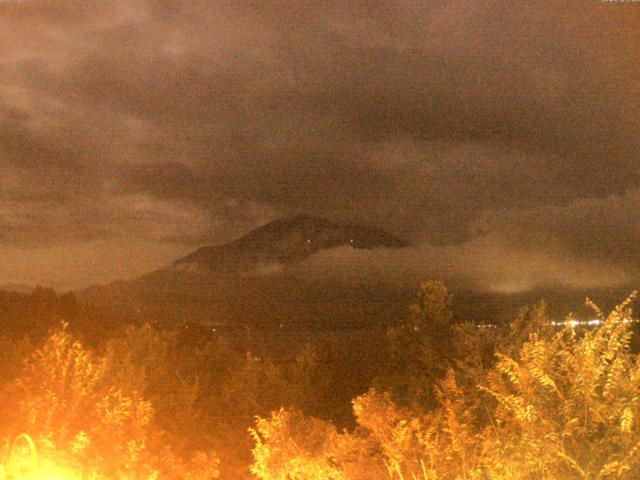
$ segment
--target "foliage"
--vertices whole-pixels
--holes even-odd
[[[375,445],[366,439],[344,433],[340,435],[331,423],[314,418],[305,417],[298,409],[287,410],[281,409],[277,412],[273,412],[268,419],[259,418],[255,428],[250,430],[256,442],[253,452],[255,460],[251,468],[252,473],[265,480],[368,480],[373,469],[377,469],[379,473],[383,473],[382,465],[377,464],[373,451]],[[361,468],[364,463],[370,468]]]
[[[388,367],[376,381],[376,387],[382,390],[389,391],[397,402],[415,409],[428,409],[436,405],[433,388],[437,379],[445,373],[452,359],[454,316],[451,306],[452,298],[445,285],[437,281],[429,281],[422,284],[415,300],[411,306],[409,319],[389,329],[387,335],[389,343]]]
[[[161,475],[165,478],[186,478],[182,475],[170,475],[184,467],[182,460],[172,456],[170,449],[157,441],[163,434],[153,424],[154,408],[136,387],[124,389],[124,384],[114,373],[113,357],[98,355],[87,349],[68,332],[65,324],[47,339],[25,362],[21,373],[16,380],[5,386],[1,404],[3,416],[2,435],[8,440],[21,433],[29,434],[48,458],[57,458],[82,470],[87,475],[95,478],[126,479],[154,479]],[[214,478],[217,470],[215,458],[209,458],[209,474],[196,477],[200,479]],[[160,454],[164,459],[159,462]]]
[[[467,372],[468,362],[461,361],[436,383],[437,408],[426,412],[399,405],[391,395],[373,390],[353,400],[358,426],[352,433],[337,433],[331,425],[316,419],[304,419],[298,412],[282,411],[268,419],[258,419],[253,472],[264,480],[332,478],[347,479],[497,480],[624,480],[640,478],[640,356],[631,352],[631,312],[628,300],[612,312],[599,327],[591,331],[577,332],[570,327],[555,332],[548,327],[542,307],[521,312],[511,330],[492,336],[492,345],[499,349],[494,364]],[[458,382],[458,377],[479,380],[476,384]]]
[[[455,369],[457,382],[465,389],[474,389],[478,385],[482,385],[488,372],[496,364],[496,352],[518,359],[521,348],[533,333],[543,338],[548,338],[554,334],[554,328],[552,322],[547,313],[546,305],[543,301],[535,305],[527,306],[520,309],[512,322],[507,325],[493,324],[475,324],[468,322],[455,324],[452,330],[452,360],[449,365]]]
[[[285,356],[271,355],[267,348],[228,341],[189,324],[162,329],[147,324],[114,330],[90,348],[71,323],[45,336],[40,326],[35,335],[23,336],[26,326],[1,338],[0,439],[6,443],[20,433],[30,434],[47,460],[83,473],[86,478],[200,480],[215,478],[246,479],[253,436],[253,475],[264,480],[489,480],[587,480],[640,478],[640,404],[640,360],[632,348],[631,313],[628,302],[617,308],[596,330],[555,329],[541,304],[521,310],[511,324],[491,326],[458,322],[453,313],[450,294],[441,282],[425,282],[407,319],[375,338],[360,339],[359,347],[348,335],[300,344]],[[43,289],[32,300],[34,313],[47,305],[81,315],[71,298],[60,298]],[[386,357],[373,352],[386,340]],[[345,414],[353,397],[351,423]],[[250,435],[246,432],[259,415]]]
[[[110,341],[107,346],[105,355],[109,369],[108,375],[112,382],[125,391],[130,393],[139,392],[154,405],[154,422],[165,434],[170,436],[174,450],[185,451],[197,444],[208,447],[206,437],[199,429],[194,429],[193,425],[202,425],[203,415],[197,403],[202,393],[197,369],[192,361],[185,361],[179,348],[177,334],[169,331],[160,331],[146,324],[139,327],[128,326],[121,337]]]
[[[600,327],[579,337],[573,329],[566,329],[546,339],[533,334],[521,349],[519,362],[507,356],[500,356],[497,364],[488,377],[486,389],[498,402],[493,419],[498,426],[494,434],[489,436],[485,446],[486,470],[494,478],[514,478],[513,471],[524,479],[584,479],[630,479],[640,477],[640,398],[640,357],[630,352],[630,325],[631,313],[628,300],[612,312]]]

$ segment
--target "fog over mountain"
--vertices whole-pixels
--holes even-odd
[[[407,242],[379,229],[360,225],[333,222],[323,218],[304,215],[276,220],[253,231],[230,243],[218,246],[203,247],[189,255],[174,262],[171,267],[178,269],[193,269],[211,273],[253,273],[286,267],[306,259],[322,251],[345,246],[358,250],[368,250],[384,248],[395,249],[408,246]]]
[[[538,256],[513,252],[507,255],[501,246],[471,244],[464,247],[436,247],[428,245],[413,245],[379,228],[336,221],[309,215],[299,215],[275,220],[228,243],[204,247],[135,279],[98,285],[76,292],[84,302],[115,311],[132,319],[171,324],[187,320],[222,326],[241,326],[276,328],[283,326],[315,329],[355,327],[372,328],[387,325],[405,316],[419,286],[424,279],[441,279],[453,290],[460,315],[472,315],[476,322],[510,318],[522,306],[548,298],[553,315],[561,319],[572,310],[583,317],[591,312],[584,308],[585,297],[593,296],[608,305],[625,297],[632,289],[623,277],[611,272],[610,283],[603,286],[601,277],[588,285],[590,275],[598,275],[601,268],[595,263],[587,270],[560,257],[541,262]],[[555,262],[554,270],[548,267]]]
[[[77,294],[86,302],[143,316],[154,321],[182,321],[186,319],[217,324],[277,325],[283,323],[312,327],[341,326],[355,324],[374,325],[392,320],[401,310],[405,310],[408,292],[381,278],[378,282],[367,278],[341,278],[338,269],[323,278],[309,272],[304,262],[322,253],[344,248],[355,251],[366,251],[375,254],[409,248],[409,243],[378,228],[334,221],[306,214],[276,220],[260,227],[233,241],[223,245],[203,247],[184,257],[131,281],[119,281],[82,290]]]

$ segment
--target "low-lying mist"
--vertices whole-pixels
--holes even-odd
[[[600,260],[590,260],[573,256],[559,245],[545,245],[546,249],[532,247],[524,249],[515,246],[495,235],[484,235],[459,245],[435,246],[424,243],[398,250],[382,249],[366,250],[343,247],[320,252],[295,267],[298,272],[321,278],[333,278],[352,281],[356,280],[408,284],[428,278],[439,278],[456,287],[488,292],[513,293],[554,285],[560,285],[571,288],[597,288],[627,286],[632,280],[629,274],[619,267]]]

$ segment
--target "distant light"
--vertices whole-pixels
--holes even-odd
[[[566,319],[568,320],[556,321],[552,321],[548,324],[555,327],[564,327],[569,326],[573,328],[581,326],[597,326],[603,324],[603,320],[599,319],[580,320],[574,319]],[[476,324],[476,328],[497,328],[497,324],[486,323],[488,324]],[[639,323],[640,320],[626,318],[621,321],[626,324],[633,323]]]
[[[553,326],[561,327],[566,326],[570,326],[573,328],[579,326],[594,326],[601,325],[604,321],[600,319],[579,320],[573,319],[569,320],[557,321],[552,321],[549,323]],[[636,323],[639,321],[636,319],[632,319],[626,318],[621,321],[626,324],[631,323]]]

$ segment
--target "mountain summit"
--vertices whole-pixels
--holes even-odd
[[[204,247],[164,267],[132,280],[92,287],[78,293],[83,301],[104,307],[132,318],[171,323],[186,320],[219,325],[260,325],[280,329],[279,325],[292,324],[323,328],[333,325],[378,324],[402,314],[408,301],[395,285],[387,285],[382,282],[363,282],[338,276],[308,276],[308,269],[295,268],[308,257],[333,248],[378,249],[407,247],[408,243],[378,228],[338,222],[306,215],[280,219],[264,225],[229,243]]]
[[[407,247],[409,243],[378,228],[354,224],[334,222],[323,218],[305,215],[279,219],[262,226],[240,238],[224,245],[202,247],[191,254],[174,262],[172,268],[189,270],[239,272],[256,269],[268,268],[275,265],[285,265],[300,261],[322,250],[344,246],[349,246],[357,249],[396,248]]]

